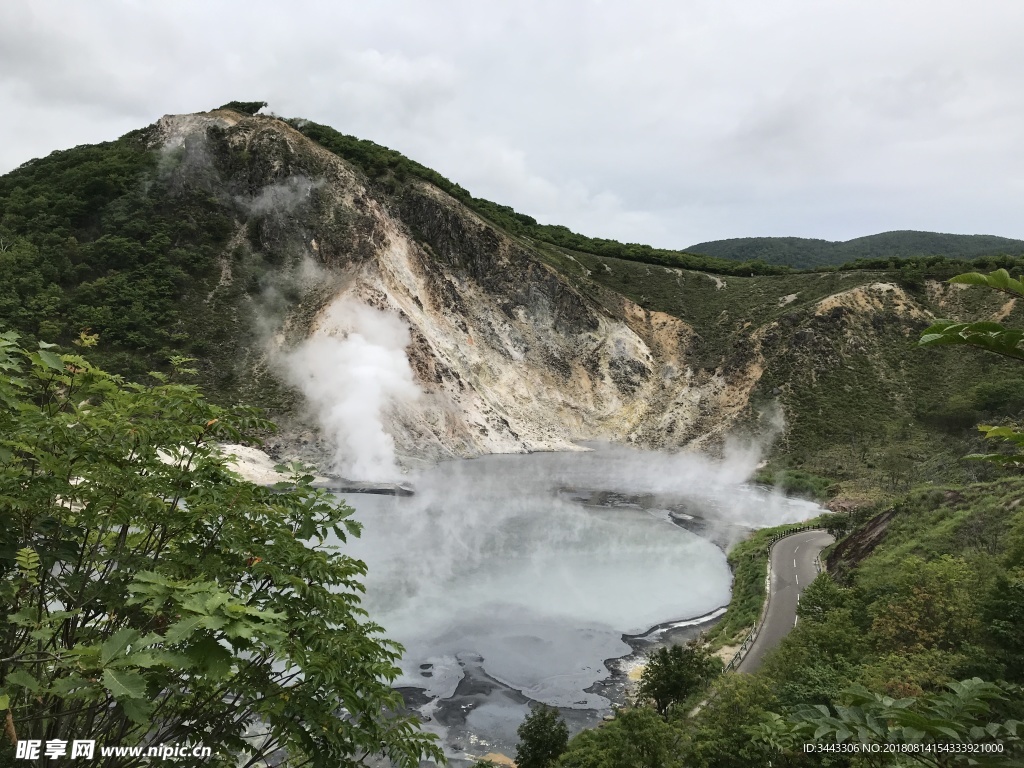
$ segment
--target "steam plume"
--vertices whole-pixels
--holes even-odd
[[[353,299],[343,298],[329,306],[318,330],[284,359],[288,379],[303,391],[335,453],[332,469],[349,479],[377,481],[393,480],[401,475],[396,464],[394,442],[384,426],[390,409],[414,403],[421,395],[405,352],[410,340],[409,329],[398,317],[366,306]]]

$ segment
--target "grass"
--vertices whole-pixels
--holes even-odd
[[[829,498],[837,488],[833,480],[801,470],[774,469],[764,468],[756,473],[753,479],[758,483],[779,488],[788,496],[795,496],[821,502]]]

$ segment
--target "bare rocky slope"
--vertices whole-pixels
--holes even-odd
[[[283,283],[292,280],[291,300],[264,293],[252,299],[254,315],[275,315],[280,324],[267,334],[280,352],[310,335],[344,336],[348,329],[337,323],[332,307],[353,300],[402,317],[412,335],[407,354],[425,398],[390,409],[386,417],[400,455],[423,458],[569,448],[579,440],[613,440],[674,447],[719,439],[745,407],[761,370],[758,356],[727,372],[695,368],[689,359],[693,328],[669,314],[646,310],[626,298],[599,302],[583,294],[527,245],[502,232],[435,187],[416,180],[397,197],[380,195],[353,167],[278,119],[218,111],[205,114],[164,117],[150,141],[170,158],[178,175],[206,175],[209,183],[228,190],[249,217],[240,221],[231,248],[275,264]],[[227,253],[211,301],[233,281],[231,256]],[[273,367],[274,352],[266,353],[256,344],[249,354],[250,365]]]

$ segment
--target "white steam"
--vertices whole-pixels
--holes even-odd
[[[274,214],[280,216],[290,213],[309,201],[314,190],[322,187],[325,183],[323,179],[312,180],[302,175],[293,175],[281,181],[266,186],[256,195],[250,198],[236,197],[236,202],[248,212],[254,215]]]
[[[344,298],[328,307],[316,332],[283,359],[288,380],[303,391],[326,437],[335,450],[332,469],[348,479],[376,481],[396,480],[401,474],[397,466],[394,441],[386,428],[387,417],[393,409],[412,404],[421,396],[405,351],[410,342],[409,328],[398,317],[364,305],[353,299]]]
[[[414,475],[414,497],[347,494],[365,527],[361,538],[349,541],[345,550],[369,565],[365,607],[406,650],[400,684],[424,688],[431,695],[450,697],[465,673],[462,663],[478,663],[485,674],[539,701],[558,706],[604,707],[608,701],[588,687],[608,674],[603,660],[631,652],[621,635],[643,633],[656,624],[706,615],[729,602],[731,575],[721,546],[743,536],[751,528],[807,519],[822,512],[816,504],[782,496],[744,482],[758,460],[754,450],[729,452],[721,461],[689,453],[670,454],[604,445],[593,452],[495,456],[444,463]],[[671,521],[681,512],[700,535]]]

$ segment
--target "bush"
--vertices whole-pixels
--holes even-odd
[[[202,743],[215,751],[206,765],[235,767],[242,752],[255,761],[281,751],[319,765],[351,764],[352,759],[383,752],[400,766],[417,766],[421,757],[441,757],[436,746],[401,709],[403,700],[390,686],[402,648],[384,638],[358,605],[366,565],[322,544],[331,534],[342,541],[360,532],[348,508],[308,485],[312,478],[299,471],[294,489],[263,488],[242,481],[230,471],[216,443],[242,441],[251,430],[271,427],[253,409],[214,407],[194,386],[163,382],[155,386],[127,384],[76,355],[60,355],[48,344],[30,352],[10,332],[0,335],[0,627],[0,711],[6,710],[10,739],[94,739],[111,746]],[[136,764],[129,758],[110,758],[104,766]],[[4,739],[0,758],[13,759],[11,745]]]
[[[515,760],[518,768],[546,768],[554,763],[565,750],[568,742],[568,728],[556,709],[541,704],[531,712],[519,727],[517,732],[520,739]]]
[[[674,706],[684,702],[692,696],[705,690],[713,678],[722,672],[722,662],[711,654],[710,648],[699,640],[694,640],[684,646],[676,645],[658,650],[649,656],[642,673],[636,694],[638,701],[651,701],[659,714],[665,717]]]
[[[231,101],[218,108],[220,109],[231,110],[243,114],[254,115],[262,109],[268,106],[267,102],[263,101],[253,101],[249,102],[239,101]]]

